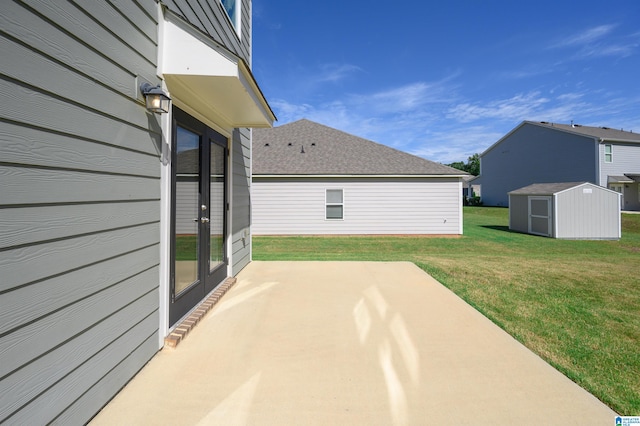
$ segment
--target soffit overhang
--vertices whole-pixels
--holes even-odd
[[[174,13],[165,8],[164,17],[160,27],[160,43],[159,68],[171,97],[177,99],[211,121],[220,123],[225,127],[233,128],[240,127],[272,127],[276,118],[245,61],[221,45]]]

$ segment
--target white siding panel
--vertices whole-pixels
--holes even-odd
[[[556,232],[556,238],[577,239],[618,239],[620,235],[620,214],[618,193],[595,186],[579,186],[557,195],[557,218],[558,228]]]
[[[256,178],[253,187],[253,233],[257,235],[316,234],[459,234],[461,226],[459,184],[456,178],[392,179],[362,179],[326,180],[310,179],[305,181],[287,180],[273,180]],[[325,193],[326,189],[344,189],[344,220],[325,220]]]

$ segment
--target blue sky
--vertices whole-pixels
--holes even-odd
[[[527,1],[501,0],[431,2],[422,0],[386,1],[357,0],[341,2],[253,0],[253,73],[278,118],[277,126],[305,118],[438,162],[466,161],[468,156],[483,151],[524,120],[547,121],[611,127],[640,132],[640,0]]]

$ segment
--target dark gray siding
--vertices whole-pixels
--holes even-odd
[[[156,68],[157,40],[156,4],[148,0],[117,0],[109,2],[81,1],[75,2],[55,1],[3,2],[0,18],[2,59],[0,63],[0,182],[0,423],[15,424],[82,424],[95,414],[158,350],[158,307],[160,134],[158,117],[147,113],[138,96],[136,76],[157,84]]]
[[[482,155],[481,161],[482,165],[480,179],[483,204],[491,206],[508,206],[508,192],[534,183],[586,181],[596,183],[597,163],[597,148],[593,138],[570,134],[526,123]]]

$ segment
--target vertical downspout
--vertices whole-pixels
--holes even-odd
[[[595,171],[596,175],[594,180],[597,185],[607,187],[606,183],[605,181],[605,185],[602,185],[602,164],[603,160],[601,157],[600,145],[605,141],[601,138],[595,138],[596,160],[596,169]]]
[[[162,348],[164,344],[164,339],[169,333],[169,308],[170,286],[170,267],[171,257],[170,253],[171,205],[171,134],[172,110],[167,114],[161,114],[162,150],[160,187],[160,237],[159,258],[160,262],[159,271],[159,309],[158,348]],[[164,6],[158,2],[157,9],[158,24],[157,29],[158,44],[157,51],[157,76],[163,77],[163,50],[165,45],[164,34]],[[168,92],[166,85],[163,79],[163,89]]]
[[[253,218],[252,214],[253,186],[253,130],[251,127],[249,130],[249,175],[248,179],[249,185],[249,219],[248,228],[246,231],[248,240],[249,244],[249,262],[253,262],[252,241],[252,222]],[[252,70],[253,58],[253,10],[252,1],[248,1],[249,13],[249,25],[250,33],[248,50],[249,50],[248,66],[250,70]]]
[[[227,187],[225,189],[225,201],[224,212],[226,220],[225,239],[225,243],[227,262],[227,277],[233,276],[234,263],[233,254],[233,211],[234,207],[233,198],[234,176],[234,153],[235,135],[238,134],[238,143],[241,143],[241,137],[239,133],[239,129],[232,129],[227,146],[226,170],[225,183]]]
[[[462,194],[463,188],[463,178],[459,178],[458,181],[458,190],[459,198],[458,196],[459,220],[459,235],[463,235],[463,198]]]
[[[252,241],[252,222],[253,218],[252,214],[253,186],[253,129],[249,129],[250,144],[249,153],[250,158],[249,159],[249,219],[248,230],[249,252],[249,262],[253,262]]]

